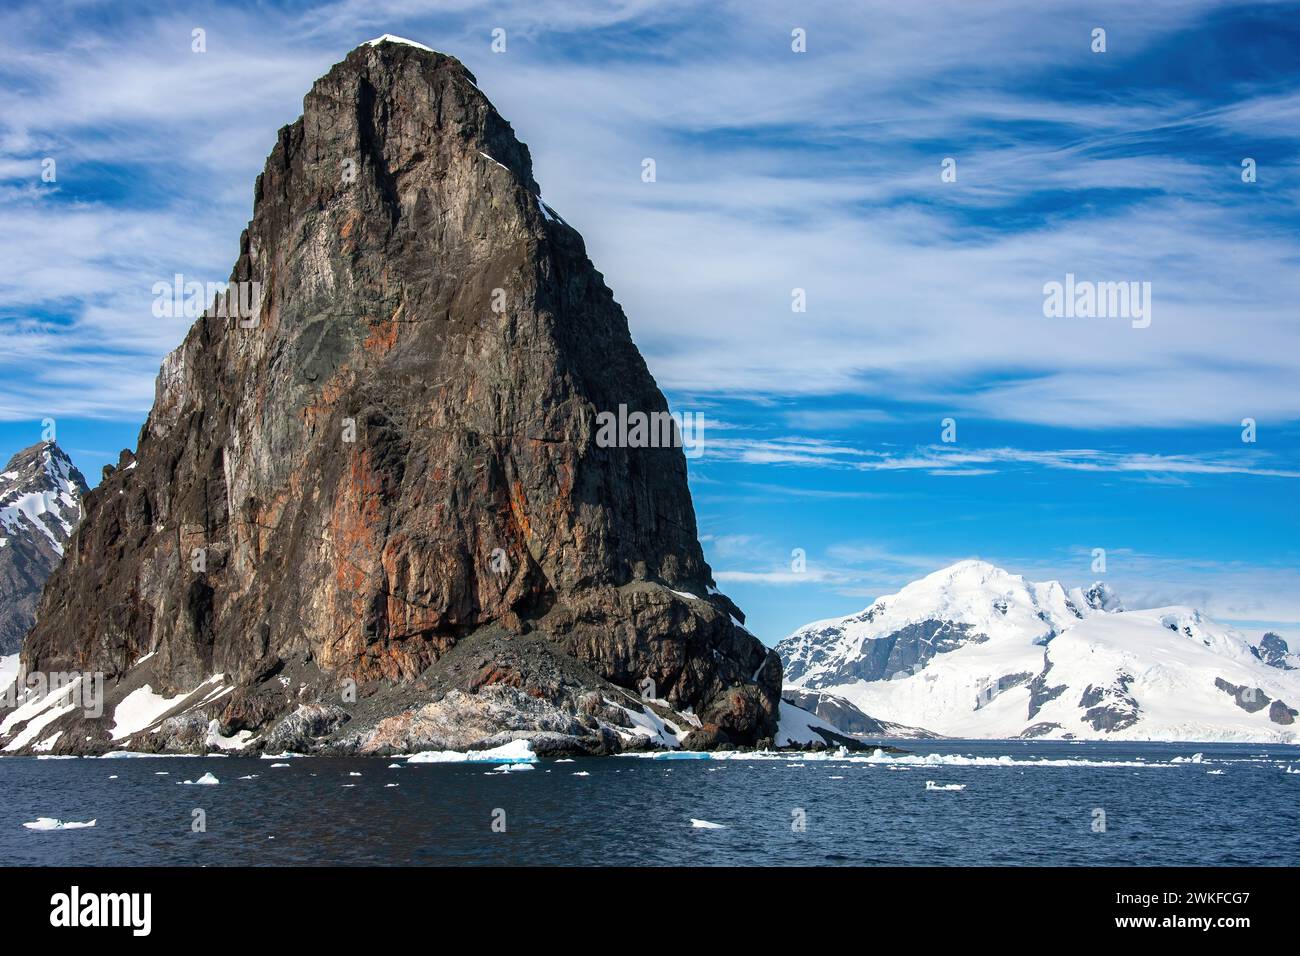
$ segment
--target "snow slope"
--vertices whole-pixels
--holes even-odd
[[[843,732],[815,715],[782,699],[779,706],[778,721],[778,730],[775,740],[776,747],[811,745],[824,746],[830,744],[835,738],[843,736]]]
[[[1105,588],[1067,592],[1056,582],[1034,584],[984,562],[967,561],[936,572],[846,618],[809,624],[778,645],[790,688],[821,690],[838,695],[878,719],[923,727],[949,736],[978,738],[1037,737],[1300,742],[1300,726],[1292,712],[1300,708],[1300,673],[1266,665],[1252,645],[1231,628],[1215,623],[1193,608],[1173,607],[1139,611],[1105,610],[1120,606]]]

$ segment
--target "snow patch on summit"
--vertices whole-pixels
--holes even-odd
[[[412,40],[391,34],[387,33],[368,41],[367,40],[365,45],[374,47],[386,42],[409,46],[429,52],[439,52],[430,47]]]

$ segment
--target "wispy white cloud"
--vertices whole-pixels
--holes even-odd
[[[578,226],[627,311],[658,379],[671,390],[725,396],[845,394],[944,405],[968,414],[1087,428],[1300,419],[1300,329],[1289,314],[1300,290],[1294,229],[1268,229],[1242,204],[1233,162],[1199,163],[1183,155],[1116,155],[1115,146],[1173,127],[1211,130],[1241,140],[1294,131],[1295,93],[1242,88],[1234,102],[1212,106],[1167,90],[1091,103],[1045,96],[1023,77],[1088,63],[1085,43],[1093,18],[1105,17],[1120,61],[1199,23],[1215,3],[1103,4],[1086,17],[1017,3],[894,5],[792,11],[779,4],[723,4],[706,13],[687,3],[456,2],[438,5],[348,0],[311,10],[231,9],[136,14],[125,27],[82,15],[96,4],[28,4],[0,15],[0,54],[21,85],[0,87],[0,167],[19,176],[50,149],[69,178],[83,162],[127,164],[157,181],[161,201],[146,213],[107,199],[66,207],[0,191],[4,217],[31,220],[0,244],[0,256],[20,258],[2,291],[10,308],[66,307],[75,321],[49,331],[43,368],[83,359],[108,321],[134,349],[94,368],[106,393],[136,396],[126,408],[142,413],[149,391],[128,382],[150,375],[181,329],[161,329],[139,308],[138,287],[174,271],[226,274],[251,196],[251,182],[280,125],[293,119],[309,84],[356,42],[392,29],[461,56],[532,149],[548,199]],[[1041,315],[1042,284],[1072,271],[1084,277],[1152,280],[1157,307],[1150,330],[1106,320],[1048,320]],[[1029,219],[1019,229],[987,228],[968,218],[1043,191],[1067,191],[1085,205],[1094,190],[1145,190],[1142,201]],[[0,392],[0,409],[31,402],[69,412],[90,412],[82,396],[41,387],[41,376],[22,394]],[[1294,202],[1284,169],[1264,169],[1257,195]],[[1010,131],[1038,123],[1069,130],[1064,148]],[[799,58],[787,46],[793,24],[807,28],[811,52]],[[959,183],[939,183],[938,159],[958,157]],[[191,27],[208,29],[208,53],[189,53]],[[639,181],[642,157],[658,158],[659,182]],[[489,52],[493,27],[512,37],[506,55]],[[790,313],[791,288],[807,290],[808,313]]]
[[[861,448],[833,440],[790,436],[777,438],[711,438],[707,443],[704,457],[724,461],[869,471],[923,471],[936,475],[975,475],[995,473],[1001,467],[1024,465],[1067,470],[1152,475],[1249,475],[1265,477],[1300,478],[1300,471],[1286,462],[1279,464],[1271,452],[1263,451],[1237,453],[1171,454],[1108,451],[1093,449],[1038,450],[1006,447],[969,449],[955,444],[921,445],[909,451]]]

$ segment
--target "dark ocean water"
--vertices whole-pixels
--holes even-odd
[[[390,769],[386,759],[299,758],[273,769],[271,760],[242,758],[0,759],[0,859],[6,865],[580,864],[587,865],[907,865],[1300,865],[1300,774],[1286,774],[1286,765],[1300,769],[1300,748],[1262,745],[976,742],[904,743],[914,753],[1071,761],[1065,766],[908,765],[794,757],[775,760],[651,760],[627,757],[538,762],[532,771],[500,773],[483,764],[422,764]],[[98,822],[90,829],[32,831],[22,825],[39,817]],[[180,786],[208,772],[220,779],[218,786]],[[963,791],[926,791],[927,782],[967,785]],[[206,814],[206,832],[191,832],[196,808]],[[695,828],[692,817],[723,825],[723,829]],[[1099,810],[1105,813],[1105,832],[1094,832]],[[1202,763],[1171,762],[1200,752]],[[1083,761],[1119,762],[1122,766],[1087,766]],[[492,829],[504,810],[505,833]]]

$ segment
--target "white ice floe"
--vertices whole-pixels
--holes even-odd
[[[473,763],[478,762],[501,763],[534,763],[538,759],[532,749],[530,742],[525,739],[517,739],[506,744],[493,748],[475,751],[424,751],[413,754],[406,758],[408,764],[433,763]]]
[[[281,762],[282,763],[274,763],[270,765],[272,769],[277,768],[286,768],[290,766],[290,764]]]
[[[928,779],[924,788],[928,791],[961,791],[965,790],[967,785],[963,784],[938,784],[934,781]]]
[[[573,776],[587,777],[590,776],[590,773],[586,771],[577,771],[572,773]]]
[[[534,765],[529,763],[507,763],[498,765],[492,773],[503,773],[534,770]]]
[[[890,767],[901,766],[955,766],[985,768],[1129,767],[1141,769],[1173,767],[1173,763],[1163,763],[1139,760],[1100,760],[1065,758],[1017,759],[1010,756],[978,756],[955,754],[888,754],[878,748],[869,753],[852,753],[842,747],[834,751],[788,753],[776,751],[655,752],[619,754],[624,758],[659,760],[677,760],[681,759],[792,762],[830,762],[845,766],[859,764]]]
[[[93,819],[87,822],[64,821],[54,818],[41,817],[33,822],[26,822],[22,825],[28,829],[45,831],[78,829],[96,827],[97,820]]]
[[[206,786],[217,785],[220,781],[212,773],[208,772],[196,780],[188,780],[182,781],[182,785],[202,785]]]
[[[1223,775],[1227,772],[1221,769],[1216,769],[1218,770],[1213,770],[1207,771],[1207,775]]]
[[[690,821],[692,828],[705,829],[725,829],[724,825],[700,819],[691,818]]]

